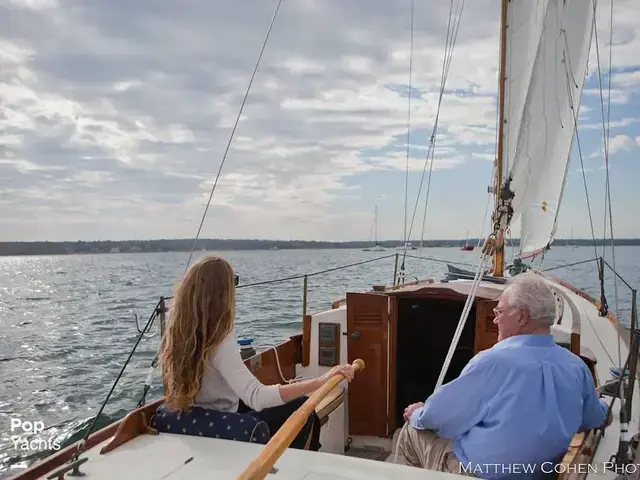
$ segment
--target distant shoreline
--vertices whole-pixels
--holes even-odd
[[[43,255],[62,255],[104,253],[141,253],[164,252],[189,252],[193,245],[193,239],[159,239],[151,240],[39,242],[0,242],[0,256]],[[273,250],[312,249],[361,249],[373,246],[371,242],[362,241],[339,242],[288,240],[222,239],[199,239],[194,251]],[[438,247],[461,247],[466,240],[423,240],[423,247],[431,248]],[[593,239],[556,239],[551,248],[559,246],[593,246]],[[640,238],[615,239],[614,246],[640,246]],[[379,242],[388,251],[394,251],[404,243],[400,240],[389,240]],[[605,242],[601,239],[596,239],[596,245],[610,245],[610,241]],[[478,245],[478,239],[469,239],[469,244]],[[519,246],[519,239],[513,239],[513,245]],[[412,240],[412,244],[417,247],[421,241]]]

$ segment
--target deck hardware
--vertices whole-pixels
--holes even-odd
[[[61,480],[65,480],[65,473],[69,472],[68,475],[74,477],[79,477],[87,475],[79,470],[80,465],[81,465],[89,460],[87,456],[76,460],[64,466],[50,474],[47,478],[49,480],[54,479]]]

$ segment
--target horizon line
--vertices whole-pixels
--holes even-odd
[[[105,239],[83,240],[0,240],[0,245],[7,244],[46,243],[92,243],[143,242],[172,241],[195,241],[195,238],[184,237],[182,238],[157,238],[135,239]],[[218,241],[225,242],[240,241],[263,242],[273,242],[288,243],[292,242],[315,243],[337,244],[358,243],[374,243],[374,241],[361,239],[355,240],[315,240],[291,239],[248,238],[198,238],[197,241]],[[469,237],[467,238],[451,238],[419,239],[407,239],[407,243],[432,242],[455,242],[469,240],[479,241],[481,237]],[[554,239],[551,245],[557,241],[567,241],[594,242],[593,238],[583,238],[579,237],[569,238],[564,237]],[[625,241],[640,241],[640,237],[619,237],[613,239],[614,242]],[[405,240],[399,239],[378,239],[378,243],[398,243],[403,244]],[[594,241],[600,244],[612,242],[610,238],[596,238]],[[520,241],[520,237],[512,237],[510,241]],[[509,242],[505,241],[505,245]]]

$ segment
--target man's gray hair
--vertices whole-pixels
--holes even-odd
[[[541,326],[549,326],[553,325],[556,315],[556,300],[550,286],[537,274],[530,272],[526,272],[509,279],[505,291],[509,292],[508,302],[510,306],[528,311],[532,320]]]

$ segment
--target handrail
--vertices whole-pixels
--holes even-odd
[[[337,374],[328,381],[311,395],[287,420],[278,430],[265,446],[258,457],[237,477],[237,480],[260,480],[264,479],[280,456],[281,456],[298,434],[306,422],[308,418],[323,398],[337,385],[346,378],[341,374]],[[365,367],[364,361],[360,359],[356,359],[352,364],[355,371],[362,371]]]

